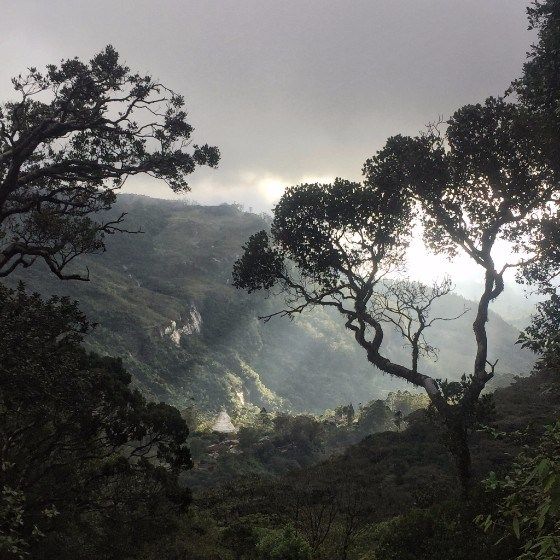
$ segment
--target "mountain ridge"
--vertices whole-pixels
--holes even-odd
[[[44,294],[59,293],[79,300],[82,308],[98,325],[86,342],[88,348],[104,354],[120,356],[133,374],[137,385],[150,397],[164,400],[181,408],[194,404],[204,410],[214,411],[223,406],[236,410],[248,404],[288,410],[316,412],[346,402],[360,402],[382,397],[392,390],[411,388],[403,382],[383,375],[372,367],[337,315],[325,310],[314,310],[293,321],[281,318],[262,324],[257,317],[278,308],[279,302],[274,296],[267,298],[262,294],[249,295],[231,287],[231,270],[243,244],[253,232],[270,227],[268,216],[245,212],[237,205],[203,206],[133,195],[121,195],[112,212],[127,212],[127,227],[145,232],[137,235],[117,235],[107,238],[107,253],[84,257],[77,265],[91,269],[90,283],[61,282],[38,267],[19,271],[10,280],[10,284],[22,279],[32,289]],[[426,372],[437,377],[454,379],[470,371],[475,341],[469,336],[473,310],[455,322],[435,325],[429,338],[441,349],[439,362],[424,362],[420,365]],[[513,344],[519,332],[493,312],[488,326],[491,355],[501,358],[497,383],[504,384],[515,374],[528,374],[533,364],[533,355]],[[408,360],[399,338],[389,332],[385,340],[387,354],[394,360]],[[445,312],[453,316],[470,302],[454,294],[446,297]]]

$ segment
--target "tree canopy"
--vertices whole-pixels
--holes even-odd
[[[8,276],[17,266],[29,266],[38,260],[44,261],[53,273],[62,278],[85,279],[84,273],[64,273],[65,267],[79,255],[104,250],[104,235],[122,231],[123,216],[103,220],[98,213],[110,208],[119,189],[129,176],[144,174],[165,181],[175,193],[188,191],[187,177],[200,165],[216,166],[219,159],[219,149],[206,145],[192,144],[193,127],[188,122],[183,98],[150,76],[132,72],[120,62],[114,47],[108,46],[88,62],[73,59],[63,60],[60,65],[49,65],[43,73],[32,67],[26,75],[20,75],[12,81],[17,98],[0,105],[0,277]]]
[[[523,68],[523,75],[513,83],[511,90],[517,94],[520,102],[530,113],[535,125],[539,127],[541,139],[549,144],[550,165],[557,168],[560,164],[560,59],[558,55],[560,48],[560,2],[556,0],[538,0],[533,2],[527,10],[529,18],[529,28],[537,32],[538,41],[532,45]],[[539,261],[521,271],[520,278],[536,287],[547,299],[537,305],[537,311],[531,324],[521,336],[521,342],[541,355],[541,365],[553,366],[557,363],[559,352],[560,310],[557,289],[557,278],[560,271],[560,255],[558,250],[560,239],[558,201],[556,200],[550,211],[542,220],[541,234],[536,241],[542,257]]]
[[[189,492],[178,484],[179,473],[192,466],[187,442],[188,428],[177,410],[163,403],[148,402],[136,391],[130,389],[131,378],[118,359],[87,354],[81,347],[82,337],[91,327],[74,302],[64,298],[43,299],[36,294],[28,294],[21,285],[16,291],[0,287],[0,443],[2,453],[0,519],[3,534],[12,536],[1,543],[2,557],[16,544],[24,554],[34,550],[34,558],[50,557],[50,550],[61,554],[62,542],[71,531],[76,547],[87,534],[93,549],[101,550],[110,534],[118,533],[119,546],[111,545],[117,558],[121,546],[126,550],[138,545],[150,535],[133,536],[142,525],[158,533],[159,513],[170,512],[182,509],[189,501]],[[17,521],[9,531],[6,526],[15,516]],[[71,546],[62,557],[73,558]]]
[[[538,41],[532,45],[527,55],[527,59],[523,67],[522,76],[514,82],[512,90],[518,95],[522,104],[532,110],[534,117],[539,120],[544,132],[549,134],[557,143],[560,138],[560,59],[558,55],[560,47],[560,2],[556,0],[536,0],[531,3],[527,10],[529,25],[529,29],[537,32]]]

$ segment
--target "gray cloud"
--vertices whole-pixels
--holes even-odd
[[[39,66],[70,56],[88,57],[110,42],[133,69],[150,72],[187,98],[189,111],[199,139],[218,145],[224,155],[219,169],[200,172],[192,178],[192,198],[206,202],[237,201],[262,209],[268,207],[281,186],[307,178],[341,176],[358,179],[362,162],[383,144],[386,137],[397,132],[415,133],[441,114],[447,116],[460,105],[501,93],[519,72],[532,36],[526,31],[525,0],[282,0],[183,0],[92,0],[4,1],[0,38],[0,96],[5,100],[10,94],[10,77],[31,65]],[[165,186],[136,180],[130,188],[157,196],[168,196]]]

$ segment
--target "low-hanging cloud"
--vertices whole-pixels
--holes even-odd
[[[191,179],[193,199],[209,203],[235,201],[259,210],[269,208],[284,186],[310,178],[342,176],[357,180],[363,160],[382,146],[386,137],[399,132],[413,134],[441,115],[446,116],[461,105],[501,93],[519,73],[532,35],[526,31],[525,0],[358,0],[351,2],[318,0],[277,2],[270,0],[161,0],[138,0],[108,1],[62,0],[38,1],[22,0],[4,5],[1,29],[0,99],[10,97],[10,77],[33,65],[38,67],[71,56],[87,58],[110,42],[133,69],[149,72],[186,97],[191,120],[196,128],[196,139],[219,146],[223,156],[219,169],[197,172]],[[126,188],[154,196],[171,196],[166,186],[143,180],[131,182]]]

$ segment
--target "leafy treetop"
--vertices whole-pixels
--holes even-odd
[[[49,65],[43,74],[34,68],[12,80],[18,99],[0,105],[0,277],[9,275],[17,266],[29,266],[38,259],[44,261],[53,273],[62,278],[84,279],[82,274],[64,274],[63,268],[80,254],[104,250],[103,235],[118,232],[124,215],[108,222],[97,221],[92,214],[109,209],[115,199],[115,193],[129,176],[144,174],[166,181],[175,193],[189,190],[186,178],[199,165],[217,166],[220,152],[213,146],[191,144],[192,126],[188,123],[183,98],[149,76],[133,73],[119,61],[119,56],[113,47],[109,46],[86,63],[76,58],[62,61],[59,66]]]

